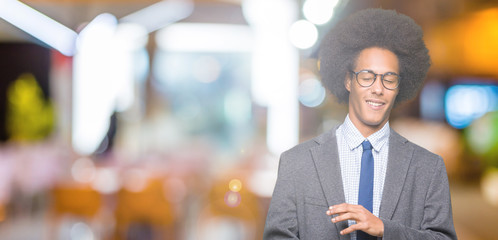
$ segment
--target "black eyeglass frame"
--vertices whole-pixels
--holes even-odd
[[[398,88],[400,83],[401,77],[399,74],[393,72],[389,72],[382,74],[378,74],[370,70],[361,70],[357,72],[350,70],[351,73],[353,73],[356,80],[359,85],[363,87],[369,87],[373,85],[377,79],[377,76],[380,75],[381,77],[381,82],[384,88],[388,89],[389,90],[394,90]],[[364,72],[370,73],[374,75],[374,79],[371,83],[370,85],[362,85],[358,79],[358,74]],[[394,75],[398,77],[398,79],[396,87],[392,88],[388,88],[384,83],[384,77],[387,75]]]

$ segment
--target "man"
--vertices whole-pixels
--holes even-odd
[[[369,9],[357,12],[336,25],[324,39],[320,48],[320,70],[324,84],[339,101],[348,103],[349,113],[343,124],[311,140],[296,146],[281,155],[278,177],[266,221],[264,239],[353,239],[456,239],[453,223],[449,188],[445,165],[440,157],[410,142],[390,129],[388,120],[393,106],[416,95],[422,84],[430,65],[430,58],[422,36],[421,28],[410,18],[391,10]]]

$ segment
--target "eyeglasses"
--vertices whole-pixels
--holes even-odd
[[[397,74],[393,72],[389,72],[382,74],[377,74],[370,70],[362,70],[358,72],[350,71],[354,74],[357,81],[360,86],[365,87],[369,87],[373,85],[373,84],[376,80],[378,75],[380,75],[382,84],[386,89],[392,90],[396,89],[399,85],[400,80],[400,76]]]

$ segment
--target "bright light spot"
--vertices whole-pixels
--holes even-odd
[[[326,91],[319,80],[315,78],[312,78],[305,80],[300,84],[299,89],[299,100],[304,106],[311,107],[316,107],[320,105],[324,100],[326,95]]]
[[[299,12],[297,1],[279,0],[252,0],[250,1],[242,1],[242,7],[244,15],[254,33],[254,49],[252,53],[251,74],[251,96],[254,103],[267,108],[267,123],[266,140],[269,151],[278,155],[298,142],[298,132],[299,104],[297,100],[297,95],[299,59],[299,53],[289,40],[289,33],[290,27],[296,19]]]
[[[75,46],[75,42],[77,37],[77,33],[34,9],[16,0],[1,0],[0,17],[29,34],[57,50],[67,56],[71,56],[74,54]]]
[[[221,71],[221,66],[218,60],[215,58],[211,56],[201,56],[194,62],[191,71],[193,71],[194,78],[200,82],[207,83],[213,82],[217,80],[219,78]]]
[[[241,195],[237,192],[228,191],[225,195],[224,200],[227,205],[227,206],[232,207],[236,207],[240,204],[241,200]]]
[[[334,8],[340,0],[307,0],[303,6],[303,12],[306,19],[315,24],[319,25],[327,23],[332,17],[334,12]]]
[[[96,151],[100,143],[104,140],[109,127],[111,115],[116,111],[121,112],[130,108],[135,100],[135,82],[144,78],[144,69],[148,69],[148,59],[145,49],[148,39],[147,31],[143,27],[136,24],[126,23],[117,25],[117,20],[112,14],[101,14],[86,26],[80,34],[77,44],[78,52],[74,58],[73,109],[73,125],[72,133],[73,147],[79,154],[87,155]]]
[[[82,50],[87,51],[91,47],[94,51],[103,50],[107,50],[110,42],[115,32],[117,25],[117,20],[112,14],[104,13],[97,16],[81,31],[79,35],[76,44],[78,52]]]
[[[148,179],[147,172],[143,170],[139,169],[132,169],[128,170],[124,173],[123,186],[125,189],[131,192],[140,192],[144,190],[147,185],[148,181]]]
[[[252,50],[253,41],[252,40],[253,36],[250,28],[242,25],[195,23],[177,23],[169,26],[158,31],[156,35],[156,42],[161,49],[165,51],[192,52],[248,52]]]
[[[95,178],[96,174],[96,170],[94,164],[92,160],[88,158],[81,158],[76,160],[73,164],[71,168],[71,174],[75,181],[83,183],[88,183],[92,181]]]
[[[86,224],[82,222],[78,222],[72,226],[70,232],[71,240],[91,240],[95,239],[94,235],[90,227]]]
[[[456,85],[449,88],[446,94],[445,100],[446,104],[445,109],[446,117],[449,124],[456,128],[465,128],[474,120],[482,116],[489,111],[498,110],[498,106],[497,102],[498,98],[498,86],[480,85]]]
[[[313,24],[308,21],[304,20],[301,20],[297,21],[291,26],[289,34],[291,43],[296,47],[302,49],[307,49],[311,47],[316,43],[318,36],[318,31],[314,24]]]
[[[242,182],[238,179],[232,179],[229,183],[229,189],[233,192],[239,192],[241,190],[242,186]]]
[[[120,186],[118,180],[118,175],[116,171],[112,169],[108,168],[102,168],[97,170],[96,178],[93,183],[92,186],[94,189],[104,194],[109,194],[117,192]]]
[[[81,32],[77,43],[78,51],[74,59],[74,68],[73,72],[74,76],[73,89],[73,111],[72,138],[74,150],[83,155],[90,154],[95,151],[106,135],[110,121],[110,117],[115,109],[116,99],[116,91],[121,85],[115,85],[116,75],[110,71],[111,64],[114,60],[112,50],[114,34],[117,26],[117,21],[115,17],[109,14],[101,14],[88,24],[85,29]]]
[[[148,41],[148,35],[144,27],[136,24],[127,23],[118,25],[112,40],[113,42],[111,47],[112,51],[110,54],[111,59],[108,70],[113,75],[112,79],[108,79],[109,85],[113,85],[111,89],[107,89],[109,93],[114,94],[116,111],[122,112],[125,111],[131,107],[135,99],[135,89],[134,85],[137,80],[139,71],[138,67],[145,64],[139,61],[146,61],[147,64],[148,59],[140,58],[141,51],[145,51],[145,48]]]
[[[262,106],[268,106],[268,105],[280,84],[276,81],[279,79],[288,79],[281,74],[294,74],[294,69],[289,66],[298,60],[294,57],[288,55],[297,55],[296,49],[290,44],[288,31],[289,27],[295,20],[297,16],[297,2],[284,0],[252,0],[250,1],[242,1],[242,8],[244,16],[254,33],[254,49],[252,53],[251,92],[252,98],[255,103]]]

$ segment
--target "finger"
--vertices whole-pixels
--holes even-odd
[[[349,204],[345,203],[341,203],[343,204],[333,205],[335,206],[330,206],[328,211],[330,212],[330,215],[342,213],[347,212],[347,209]]]
[[[341,235],[345,235],[353,232],[354,231],[360,230],[358,228],[358,224],[354,224],[345,229],[340,232]]]
[[[349,212],[355,212],[359,211],[361,206],[357,205],[348,204],[346,203],[342,203],[344,204],[335,205],[330,207],[329,210],[331,214],[329,215],[338,214]]]
[[[340,209],[336,208],[335,209],[331,206],[326,212],[327,215],[340,215],[346,213],[345,209],[343,208]]]
[[[330,220],[334,223],[335,223],[347,220],[355,220],[359,217],[357,217],[357,214],[353,213],[344,213],[344,214],[334,217]]]

